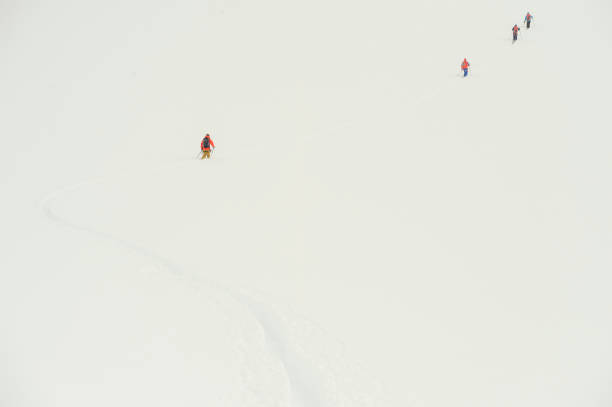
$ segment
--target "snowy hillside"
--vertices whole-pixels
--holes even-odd
[[[612,406],[612,300],[609,293],[612,282],[612,126],[610,116],[612,49],[612,4],[597,0],[575,3],[542,0],[529,3],[437,0],[358,2],[345,0],[281,1],[208,0],[204,2],[7,2],[0,4],[2,102],[0,173],[2,195],[0,277],[0,406],[382,406],[470,407],[481,406]],[[210,132],[217,147],[210,161],[195,160],[203,133]],[[470,75],[463,79],[459,66],[465,56],[471,63]],[[530,31],[522,23],[528,10],[536,17]],[[520,24],[519,41],[511,44],[512,25]]]

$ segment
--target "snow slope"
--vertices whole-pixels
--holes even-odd
[[[176,3],[132,1],[126,2],[2,2],[2,66],[0,177],[3,195],[0,270],[0,406],[161,405],[260,406],[610,406],[612,319],[610,312],[612,202],[609,104],[612,33],[607,25],[612,9],[608,2],[589,0],[578,4],[540,0],[526,3],[466,0],[351,2],[343,0],[299,2],[224,0]],[[194,160],[203,131],[210,131],[218,148],[210,161]],[[518,43],[511,45],[511,25],[521,22],[528,9],[536,17],[532,30],[521,29]],[[460,78],[458,66],[465,56],[473,63],[469,78]]]

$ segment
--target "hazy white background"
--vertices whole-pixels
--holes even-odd
[[[612,148],[609,98],[612,90],[612,6],[606,1],[325,1],[236,0],[197,2],[128,1],[84,2],[2,1],[0,5],[1,201],[0,264],[0,406],[208,405],[213,406],[612,406],[612,276]],[[218,148],[209,162],[193,160],[204,132],[210,131]],[[511,45],[511,27],[529,11],[536,17],[532,30],[521,29],[518,43]],[[465,56],[473,64],[469,78],[462,80],[458,67]]]

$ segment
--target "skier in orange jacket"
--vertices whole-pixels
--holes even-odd
[[[468,74],[468,69],[470,65],[466,58],[465,57],[461,65],[461,69],[462,69],[464,73],[464,77],[466,77]]]
[[[211,155],[211,148],[214,149],[215,147],[214,143],[208,133],[204,138],[201,143],[202,159],[209,159]]]

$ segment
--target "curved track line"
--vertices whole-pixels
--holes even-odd
[[[188,273],[171,261],[152,250],[132,242],[113,235],[72,221],[56,214],[52,208],[52,203],[63,195],[93,185],[95,181],[84,181],[76,184],[59,189],[50,193],[40,200],[40,209],[48,219],[62,226],[104,239],[154,261],[169,273],[177,277],[188,278],[196,283],[204,283],[208,286],[220,291],[242,306],[261,329],[269,348],[269,352],[275,356],[283,367],[285,375],[290,385],[291,405],[298,407],[317,407],[333,405],[333,400],[326,400],[325,391],[316,387],[321,385],[312,374],[312,369],[307,366],[300,366],[301,359],[283,337],[283,325],[274,314],[268,311],[266,306],[239,292],[210,279],[204,279],[194,273]]]

